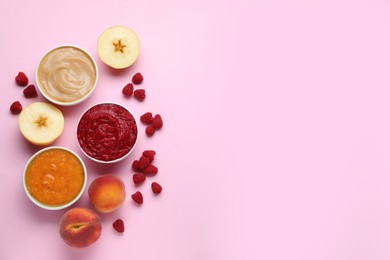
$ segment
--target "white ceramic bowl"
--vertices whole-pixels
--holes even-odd
[[[121,161],[131,153],[136,145],[139,133],[136,119],[132,113],[124,106],[113,102],[102,102],[94,105],[88,108],[80,117],[78,122],[76,131],[78,143],[81,150],[87,157],[96,162],[103,163],[113,163]],[[127,118],[119,118],[124,115]],[[132,131],[131,133],[127,133],[126,131]],[[111,118],[107,121],[107,117]],[[132,117],[132,122],[129,121]],[[109,117],[114,115],[116,117]],[[104,138],[105,142],[102,141]],[[100,138],[95,138],[97,136]]]
[[[74,45],[60,45],[46,52],[39,61],[36,71],[36,84],[40,93],[48,100],[55,104],[65,106],[70,106],[78,104],[86,100],[93,93],[98,81],[98,67],[93,57],[86,50]]]
[[[73,151],[67,148],[59,146],[51,146],[42,149],[35,153],[28,161],[25,167],[23,177],[23,184],[25,192],[29,199],[36,205],[41,208],[48,210],[58,210],[66,208],[70,206],[76,202],[80,198],[84,191],[86,187],[87,179],[87,170],[84,163],[80,157]],[[62,203],[61,204],[51,205],[47,203],[46,204],[33,196],[30,191],[27,182],[27,176],[29,167],[35,158],[38,158],[38,156],[48,156],[47,153],[48,152],[56,149],[65,151],[70,153],[73,158],[80,162],[82,168],[83,174],[84,179],[80,190],[72,199]],[[46,178],[49,178],[50,181],[56,178],[51,176],[55,175],[58,177],[56,173],[48,173],[44,175],[42,180],[40,184],[46,185],[50,185],[52,184],[44,184],[44,182],[48,183]],[[55,168],[57,167],[61,167],[60,163],[56,164],[54,163],[50,166]],[[51,186],[46,189],[50,190]],[[58,181],[57,183],[52,185],[58,185]],[[64,166],[62,169],[66,169]]]

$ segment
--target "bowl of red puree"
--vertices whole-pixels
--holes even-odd
[[[112,163],[120,161],[128,156],[131,152],[136,144],[138,135],[138,130],[136,121],[133,115],[128,109],[121,105],[109,102],[96,104],[86,110],[80,118],[77,127],[77,138],[79,146],[85,155],[94,161],[102,163]]]

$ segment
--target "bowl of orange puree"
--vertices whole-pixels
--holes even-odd
[[[59,146],[52,146],[41,149],[32,156],[27,163],[24,170],[23,181],[24,189],[29,199],[36,205],[44,209],[51,210],[56,210],[63,209],[72,205],[80,198],[85,189],[87,180],[87,171],[84,163],[80,157],[74,152],[67,148]]]

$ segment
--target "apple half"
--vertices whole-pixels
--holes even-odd
[[[132,65],[137,59],[139,55],[140,51],[140,42],[138,37],[136,33],[131,29],[125,26],[118,25],[111,27],[106,30],[99,36],[97,46],[98,54],[103,63],[113,68],[117,69],[121,69],[126,68]]]
[[[25,137],[26,140],[33,144],[42,146],[51,144],[63,133],[64,127],[64,117],[61,111],[56,107],[50,103],[46,102],[35,102],[25,107],[19,115],[18,121],[21,134]]]

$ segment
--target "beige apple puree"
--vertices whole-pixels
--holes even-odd
[[[95,64],[88,54],[78,48],[71,46],[66,46],[62,47],[59,47],[47,53],[42,59],[38,66],[37,73],[37,81],[39,88],[48,99],[52,99],[61,102],[74,102],[83,98],[91,92],[97,80],[97,73]]]

